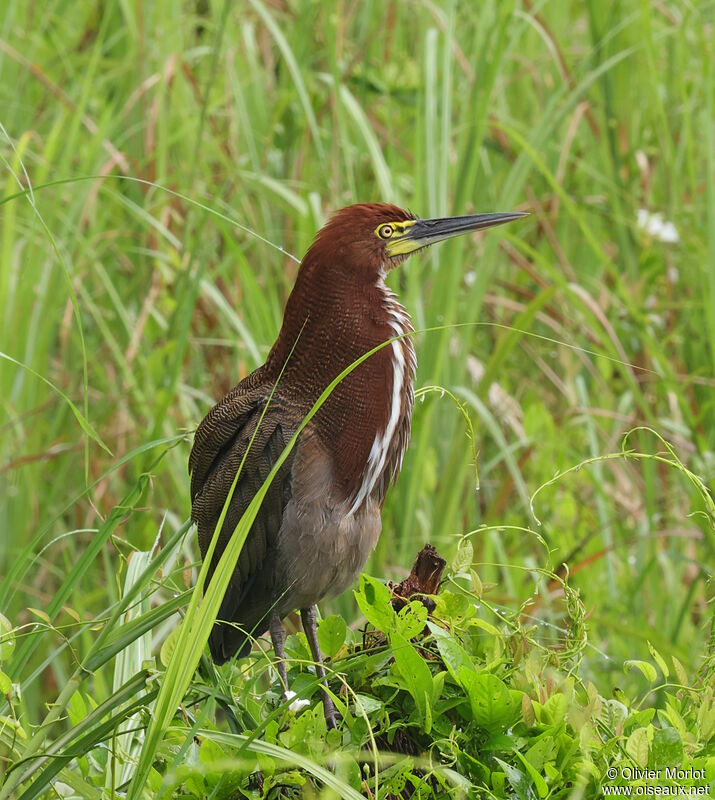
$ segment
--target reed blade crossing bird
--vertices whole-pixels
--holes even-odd
[[[321,230],[304,257],[285,310],[282,328],[264,364],[243,380],[212,409],[198,427],[189,461],[193,520],[197,523],[200,548],[204,558],[237,471],[245,457],[210,566],[209,581],[236,525],[318,396],[343,370],[377,345],[402,335],[364,361],[342,380],[299,436],[298,442],[274,478],[245,542],[208,643],[216,664],[249,654],[253,638],[270,631],[284,693],[288,691],[282,618],[298,609],[320,680],[326,682],[317,636],[316,605],[323,598],[339,594],[352,583],[375,546],[381,530],[381,511],[389,485],[397,479],[409,438],[417,357],[409,333],[413,331],[409,316],[385,282],[386,274],[418,249],[455,236],[509,222],[527,215],[519,212],[482,214],[440,219],[420,219],[392,204],[358,204],[339,210]],[[329,725],[335,726],[335,708],[324,688],[324,711]]]

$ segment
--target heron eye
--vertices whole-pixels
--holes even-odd
[[[377,232],[379,237],[383,239],[388,239],[393,235],[394,231],[393,225],[385,224],[379,227]]]

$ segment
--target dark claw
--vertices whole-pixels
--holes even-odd
[[[330,730],[336,729],[338,725],[338,714],[331,698],[323,691],[323,700],[324,712],[327,729]]]
[[[315,605],[301,611],[301,620],[315,664],[316,674],[321,681],[324,713],[328,730],[337,728],[337,722],[338,716],[333,702],[327,691],[327,679],[319,647],[317,635],[316,610]]]

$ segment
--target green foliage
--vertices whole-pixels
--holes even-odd
[[[609,766],[657,770],[675,764],[713,772],[712,566],[714,558],[715,197],[713,3],[517,3],[510,0],[332,3],[306,1],[37,3],[6,0],[0,33],[0,764],[0,797],[123,796],[140,760],[149,773],[133,790],[151,796],[355,796],[361,793],[511,797],[599,796]],[[381,581],[363,577],[358,591],[326,603],[318,637],[331,662],[331,689],[345,716],[339,733],[325,732],[303,635],[288,637],[294,691],[314,704],[296,713],[280,703],[265,651],[216,672],[204,658],[193,668],[211,617],[208,603],[182,627],[198,574],[196,541],[187,534],[189,434],[217,397],[262,361],[275,337],[299,257],[326,216],[345,203],[391,199],[424,216],[519,208],[533,212],[520,226],[462,239],[417,255],[388,278],[416,322],[419,369],[411,448],[383,511],[384,533],[367,571],[382,578],[402,576],[427,539],[453,564],[431,618],[417,602],[396,614]],[[364,640],[354,632],[361,615],[371,624]]]
[[[290,701],[281,701],[277,678],[261,658],[248,670],[236,664],[207,684],[195,679],[162,744],[154,753],[146,791],[177,797],[282,797],[286,796],[393,797],[414,786],[420,797],[570,797],[575,789],[584,797],[600,797],[604,786],[637,786],[637,770],[650,770],[659,775],[656,786],[711,786],[715,784],[715,710],[712,663],[706,664],[698,677],[689,682],[678,662],[652,650],[653,660],[624,664],[624,669],[638,668],[651,683],[639,696],[607,699],[580,677],[585,632],[573,623],[558,646],[546,646],[522,621],[520,612],[492,616],[495,625],[484,619],[485,600],[451,574],[440,593],[435,613],[428,619],[425,604],[414,599],[396,614],[389,590],[377,579],[363,575],[355,598],[369,621],[361,635],[349,634],[341,617],[328,617],[320,621],[321,642],[333,654],[327,661],[331,689],[343,719],[338,730],[327,732],[317,683],[305,649],[297,640],[288,643],[290,685],[310,704],[295,711]],[[124,686],[117,684],[110,704],[98,709],[81,685],[66,702],[71,728],[46,751],[46,758],[23,770],[24,798],[42,796],[53,777],[92,798],[108,776],[126,776],[112,785],[125,788],[133,772],[127,760],[142,740],[156,688],[156,677],[141,671]],[[225,733],[218,707],[249,728],[243,733]],[[665,769],[681,769],[686,778],[668,779]],[[684,683],[673,683],[667,678],[671,668]],[[663,701],[661,708],[643,707],[654,699]],[[572,614],[573,603],[563,602],[563,614]],[[147,555],[146,565],[155,570],[157,559]],[[2,731],[5,740],[12,729],[6,720]],[[112,740],[109,755],[101,742]],[[148,666],[137,661],[126,670]],[[563,583],[566,598],[574,591]]]

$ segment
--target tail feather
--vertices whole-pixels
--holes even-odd
[[[271,610],[272,606],[268,598],[257,598],[251,595],[250,590],[254,581],[250,579],[249,584],[238,589],[234,583],[230,583],[222,602],[217,618],[209,637],[209,647],[213,661],[218,665],[224,664],[235,656],[242,658],[249,655],[254,639],[268,631]]]
[[[250,634],[234,623],[217,622],[212,629],[209,639],[209,646],[212,658],[215,664],[222,665],[234,657],[243,658],[249,655],[254,639],[268,630],[268,622],[254,629]]]

